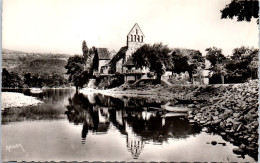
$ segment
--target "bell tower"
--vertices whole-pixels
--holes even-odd
[[[144,37],[145,37],[141,29],[137,23],[132,27],[132,28],[128,34],[127,37],[127,45],[128,49],[126,55],[126,60],[140,47],[144,44]]]

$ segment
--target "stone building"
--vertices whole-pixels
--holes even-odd
[[[96,56],[98,60],[98,73],[102,73],[101,70],[102,67],[109,63],[110,59],[110,56],[107,48],[97,48],[96,51]]]
[[[87,54],[86,60],[85,62],[84,71],[87,71],[92,72],[93,69],[94,73],[102,73],[102,67],[108,64],[110,60],[110,55],[107,48],[92,48]]]
[[[120,49],[117,53],[111,60],[109,63],[109,64],[111,68],[111,73],[127,73],[125,72],[130,69],[127,69],[130,67],[131,69],[134,68],[134,67],[131,61],[131,55],[140,47],[144,44],[144,37],[145,37],[141,29],[137,23],[136,23],[127,35],[126,42],[126,46],[120,48]],[[124,64],[128,63],[127,64],[127,65]]]

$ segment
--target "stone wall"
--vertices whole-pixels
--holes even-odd
[[[101,71],[101,67],[109,63],[110,60],[99,60],[99,65],[98,70],[99,74]]]

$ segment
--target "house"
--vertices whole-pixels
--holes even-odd
[[[97,48],[96,51],[96,55],[98,62],[98,73],[102,73],[101,68],[109,63],[110,59],[110,56],[107,48]]]

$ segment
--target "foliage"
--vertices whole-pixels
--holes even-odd
[[[124,75],[119,73],[116,73],[116,74],[109,76],[105,76],[107,77],[101,76],[97,77],[96,83],[97,81],[97,87],[100,88],[105,88],[103,89],[118,87],[123,84],[124,84]]]
[[[84,60],[86,63],[86,61],[88,57],[88,50],[89,52],[85,39],[82,43],[82,48]]]
[[[181,50],[180,49],[176,49],[172,51],[171,55],[171,59],[173,66],[172,71],[176,73],[179,73],[187,71],[190,73],[191,73],[191,67],[188,62],[189,60],[188,56],[183,54]]]
[[[19,75],[19,74],[12,72],[9,73],[5,68],[2,71],[2,87],[17,88],[22,87],[22,81]]]
[[[224,9],[222,10],[221,11],[221,19],[225,19],[228,18],[233,19],[233,17],[237,17],[237,21],[251,21],[252,18],[257,18],[257,22],[258,22],[258,18],[259,4],[258,0],[232,0],[230,4],[226,5]]]
[[[171,54],[171,58],[173,65],[172,71],[176,73],[179,73],[187,71],[189,74],[190,78],[192,78],[192,74],[199,73],[200,69],[205,67],[204,60],[204,59],[200,51],[196,50],[186,49],[184,49],[174,48]]]
[[[67,65],[64,67],[67,69],[67,73],[65,73],[69,75],[69,82],[75,83],[74,84],[78,90],[79,85],[80,86],[82,86],[81,79],[81,75],[84,69],[84,58],[81,56],[76,55],[74,56],[69,58],[67,62]]]
[[[37,87],[41,87],[45,86],[52,87],[56,87],[65,86],[67,83],[67,79],[66,79],[62,76],[58,74],[52,73],[54,74],[45,73],[41,75],[37,74],[26,73],[22,75],[19,74],[14,72],[10,72],[10,73],[4,68],[2,72],[2,87],[11,88],[20,88]]]
[[[146,44],[145,44],[142,46],[132,55],[134,64],[138,65],[137,66],[137,68],[141,68],[148,67],[150,70],[151,71],[156,73],[157,77],[157,81],[160,82],[160,79],[163,74],[164,73],[167,66],[169,66],[169,57],[171,57],[167,54],[171,51],[170,50],[167,46],[162,44],[163,43],[157,43],[152,45]]]
[[[253,79],[257,78],[258,62],[258,49],[251,48],[249,47],[242,46],[234,49],[232,54],[230,58],[224,58],[226,59],[221,61],[223,62],[218,61],[212,68],[214,74],[211,79],[210,83],[218,83],[220,75],[221,76],[225,76],[225,79],[226,83],[235,83],[246,82],[249,78],[253,78]]]
[[[240,60],[248,57],[250,60],[254,57],[257,56],[258,50],[253,48],[252,46],[251,48],[249,47],[242,46],[239,48],[235,48],[233,51],[231,58],[233,60]]]
[[[2,87],[10,87],[10,81],[9,83],[10,79],[10,74],[5,68],[3,69],[2,70]]]
[[[220,63],[216,64],[213,70],[214,70],[215,74],[223,76],[227,75],[227,69],[226,69],[224,64],[218,64]]]
[[[237,76],[241,76],[241,80],[244,81],[245,81],[250,77],[255,78],[257,77],[258,61],[258,49],[251,48],[243,46],[242,47],[234,49],[230,60],[226,63],[226,67],[228,71],[228,78],[236,77]]]
[[[208,48],[206,49],[207,53],[206,55],[206,59],[209,60],[213,67],[217,64],[219,64],[223,62],[226,58],[223,54],[222,51],[222,49],[215,47],[211,47],[213,48]]]
[[[92,74],[93,72],[94,71],[98,71],[99,64],[99,60],[98,56],[97,49],[93,46],[90,52],[92,53],[89,53],[93,56],[92,63]]]

